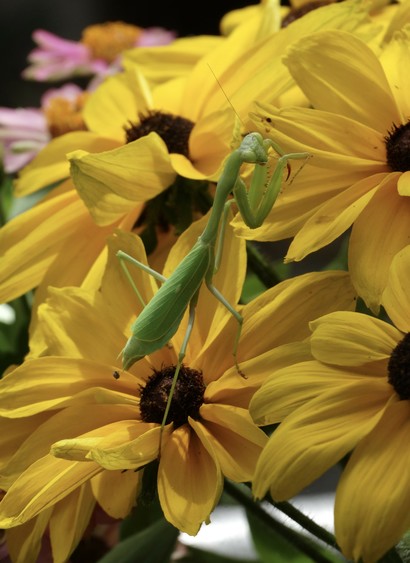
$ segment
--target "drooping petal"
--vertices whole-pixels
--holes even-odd
[[[114,518],[119,519],[125,518],[131,511],[136,502],[138,489],[141,483],[141,472],[116,470],[118,471],[105,471],[94,477],[91,481],[91,485],[93,493],[98,503],[108,515]]]
[[[65,408],[52,415],[42,424],[36,427],[32,418],[24,420],[28,430],[26,438],[15,450],[1,470],[0,484],[2,488],[7,489],[17,476],[25,470],[40,457],[50,452],[50,446],[59,440],[73,438],[121,420],[125,417],[131,417],[134,408],[123,405],[96,405],[88,404],[87,409],[87,416],[84,416],[84,406],[76,405]]]
[[[357,561],[361,558],[366,562],[377,561],[392,547],[397,543],[410,526],[410,519],[408,508],[410,501],[410,485],[408,475],[410,459],[408,444],[408,437],[410,429],[410,410],[409,401],[392,401],[375,427],[356,447],[343,473],[337,489],[335,508],[335,522],[336,538],[346,557],[351,558]]]
[[[118,146],[118,142],[112,139],[106,138],[102,138],[97,134],[87,131],[78,131],[65,134],[50,141],[47,145],[24,169],[20,171],[18,179],[16,183],[16,195],[21,196],[27,195],[41,188],[45,187],[69,177],[69,164],[66,158],[66,154],[71,151],[78,149],[85,150],[92,153],[110,150]]]
[[[313,356],[321,362],[343,366],[357,366],[390,357],[392,351],[403,337],[402,333],[390,324],[366,314],[348,311],[331,313],[309,323],[313,333],[311,337],[311,347]]]
[[[408,290],[408,281],[410,278],[410,246],[407,246],[397,253],[393,260],[390,268],[387,286],[382,297],[382,303],[388,314],[391,319],[398,328],[404,332],[410,332],[410,296]]]
[[[202,404],[200,414],[203,419],[201,422],[191,421],[191,425],[195,430],[202,441],[203,435],[212,445],[212,451],[222,471],[223,475],[232,480],[238,482],[251,481],[254,472],[257,460],[267,440],[267,435],[254,424],[247,410],[225,405],[209,404]]]
[[[160,443],[164,444],[167,440],[171,432],[170,424],[162,429],[158,424],[130,421],[126,420],[120,423],[91,450],[88,457],[94,460],[106,469],[112,470],[137,469],[146,465],[158,457],[159,451]]]
[[[178,529],[191,535],[196,535],[203,522],[209,522],[210,515],[221,495],[223,483],[221,472],[213,456],[211,456],[202,444],[195,432],[190,429],[188,425],[183,425],[173,432],[162,451],[158,475],[158,490],[160,502],[166,519]]]
[[[331,467],[345,455],[368,433],[372,430],[378,421],[392,393],[390,385],[381,378],[372,378],[366,381],[360,380],[339,386],[320,395],[295,411],[274,432],[259,459],[254,479],[254,495],[261,499],[269,488],[273,499],[279,501],[293,497]]]
[[[72,179],[80,196],[84,201],[97,224],[104,225],[112,223],[125,214],[132,211],[136,205],[154,197],[170,186],[175,178],[175,173],[171,165],[168,152],[164,142],[155,132],[111,151],[102,152],[94,154],[78,149],[67,156],[70,161]]]
[[[382,188],[378,190],[356,221],[353,227],[349,243],[349,268],[354,286],[369,308],[377,312],[379,308],[382,293],[387,283],[388,273],[391,262],[396,253],[408,244],[409,240],[410,208],[410,198],[398,196],[396,188],[398,173],[391,173],[388,180]],[[369,228],[371,233],[369,237]]]
[[[81,539],[89,523],[96,502],[93,496],[89,483],[87,482],[56,504],[50,519],[50,523],[49,527],[52,552],[54,561],[67,561],[75,548]]]
[[[339,30],[329,31],[325,30],[304,38],[290,48],[284,62],[289,68],[295,79],[315,108],[340,114],[367,125],[383,134],[391,127],[391,123],[400,120],[400,114],[392,94],[382,66],[373,51],[360,39],[352,34]],[[372,103],[368,104],[368,98],[364,93],[371,92]]]

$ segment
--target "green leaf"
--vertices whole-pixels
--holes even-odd
[[[142,531],[129,537],[121,542],[99,561],[99,563],[134,563],[138,562],[149,563],[165,563],[169,561],[174,551],[176,541],[180,532],[163,518]]]
[[[297,548],[293,546],[284,538],[266,525],[259,519],[248,511],[247,512],[248,520],[255,548],[260,557],[262,563],[311,563],[312,559],[301,553]]]

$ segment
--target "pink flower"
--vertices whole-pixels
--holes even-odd
[[[143,29],[133,25],[120,22],[106,22],[108,23],[89,26],[84,29],[81,40],[77,42],[64,39],[44,30],[36,30],[32,36],[38,47],[29,54],[28,60],[31,65],[24,70],[22,74],[24,78],[40,81],[55,80],[60,80],[79,75],[91,75],[104,76],[112,73],[112,67],[119,69],[119,60],[122,52],[133,47],[144,46],[164,45],[170,43],[175,37],[175,33],[159,27]]]
[[[15,109],[0,107],[0,141],[3,151],[3,163],[6,173],[15,173],[29,163],[44,146],[54,137],[71,130],[84,128],[81,116],[81,107],[85,94],[82,89],[74,84],[67,84],[62,87],[48,90],[42,96],[40,108],[19,108]],[[62,114],[65,120],[60,120]]]

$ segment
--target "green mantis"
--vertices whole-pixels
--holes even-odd
[[[121,251],[117,253],[126,274],[129,275],[124,262],[129,262],[146,271],[162,283],[159,289],[137,318],[132,327],[132,333],[122,352],[123,368],[128,370],[135,362],[167,345],[176,332],[188,307],[189,315],[187,328],[179,354],[172,385],[162,423],[164,428],[179,372],[181,368],[194,322],[196,302],[203,281],[211,293],[228,309],[238,322],[238,329],[234,345],[233,354],[238,373],[244,377],[237,360],[237,352],[243,320],[241,316],[212,283],[213,277],[218,269],[222,253],[224,227],[228,219],[229,207],[234,201],[246,225],[253,229],[262,225],[280,192],[284,170],[292,159],[307,159],[311,156],[306,152],[285,154],[271,139],[265,139],[258,133],[254,132],[246,135],[237,149],[228,157],[216,189],[213,205],[207,225],[191,250],[180,263],[169,278],[165,278],[155,271]],[[241,166],[246,163],[255,165],[249,190],[240,176]],[[269,178],[267,163],[269,147],[279,155],[275,169]],[[232,192],[235,199],[228,199]]]

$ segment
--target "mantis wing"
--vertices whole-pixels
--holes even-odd
[[[189,303],[200,287],[209,268],[213,262],[213,248],[198,241],[189,253],[181,262],[140,314],[132,326],[132,334],[123,350],[123,366],[126,370],[137,361],[146,355],[152,353],[166,345],[176,332],[181,322],[186,309]]]

